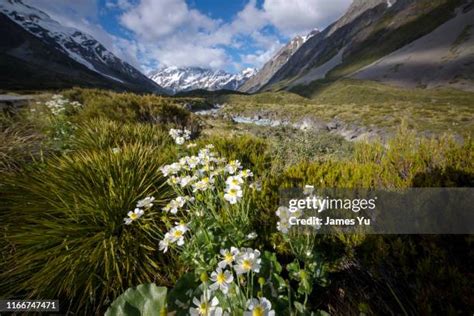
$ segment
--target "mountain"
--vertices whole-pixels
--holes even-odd
[[[256,69],[248,68],[237,74],[231,74],[221,70],[214,70],[197,67],[187,67],[183,68],[173,67],[168,67],[149,73],[149,78],[156,82],[159,85],[172,93],[201,89],[211,91],[224,89],[229,90],[236,90],[244,83],[256,73]]]
[[[239,91],[251,93],[255,92],[268,82],[272,77],[289,59],[306,41],[320,32],[316,29],[304,36],[297,36],[290,41],[290,42],[283,47],[267,62],[264,65],[255,75],[244,83],[239,89]]]
[[[428,88],[440,86],[450,86],[464,90],[474,91],[474,38],[473,34],[474,28],[474,10],[459,10],[455,17],[444,23],[430,33],[420,38],[367,66],[356,72],[351,76],[358,79],[373,80],[408,87],[424,87]]]
[[[140,92],[164,92],[164,90],[132,66],[117,57],[91,36],[74,28],[63,26],[42,11],[25,4],[20,0],[1,0],[0,5],[0,26],[2,30],[2,35],[0,39],[0,64],[2,71],[0,75],[0,83],[2,88],[23,89],[43,89],[62,88],[74,86],[97,87]]]
[[[340,78],[353,78],[374,80],[396,84],[427,87],[450,86],[465,89],[473,89],[473,70],[474,60],[472,35],[473,29],[473,1],[466,0],[354,0],[349,9],[340,19],[306,41],[290,57],[271,77],[260,90],[291,89],[296,86],[305,86],[317,80],[334,80]]]

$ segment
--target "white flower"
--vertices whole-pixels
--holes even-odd
[[[174,175],[178,173],[181,170],[182,166],[178,163],[174,163],[170,165],[166,165],[160,168],[160,170],[164,175],[166,177],[172,174]]]
[[[179,137],[180,133],[180,131],[176,129],[170,129],[169,134],[172,138],[174,138]]]
[[[171,176],[167,181],[168,184],[171,185],[177,185],[181,180],[181,178],[175,176]]]
[[[138,201],[137,204],[137,208],[143,208],[147,209],[152,207],[155,199],[154,197],[146,197],[143,199]]]
[[[239,250],[237,248],[233,247],[231,247],[229,251],[229,249],[221,249],[220,251],[221,257],[222,255],[223,260],[218,263],[218,267],[222,269],[226,267],[227,266],[232,266],[232,264],[235,260],[237,255],[239,254]]]
[[[224,294],[228,294],[229,287],[233,280],[233,276],[231,272],[226,270],[227,271],[223,271],[221,268],[217,268],[217,270],[211,273],[211,279],[214,283],[210,285],[211,290],[216,291],[214,290],[220,289]]]
[[[192,156],[188,158],[187,163],[190,168],[193,169],[197,166],[200,162],[201,161],[199,157],[196,156]]]
[[[184,206],[187,201],[190,201],[194,199],[187,196],[179,196],[175,199],[170,201],[163,209],[163,211],[172,213],[173,214],[177,214],[178,210]]]
[[[175,143],[179,145],[180,145],[184,144],[185,140],[184,137],[176,137],[175,139]]]
[[[257,238],[258,236],[256,232],[252,232],[248,234],[247,237],[248,239],[252,240]]]
[[[247,307],[248,311],[244,312],[244,316],[273,316],[275,315],[275,311],[271,309],[272,306],[270,301],[264,297],[262,297],[258,299],[253,298],[247,301]]]
[[[199,181],[194,184],[193,185],[193,192],[200,191],[204,191],[210,188],[214,182],[214,179],[208,177],[204,177]]]
[[[237,258],[236,262],[238,262],[234,265],[234,269],[237,274],[243,274],[247,273],[251,271],[258,273],[260,270],[260,265],[261,261],[260,256],[260,251],[251,249],[252,248],[248,248],[243,250]]]
[[[216,147],[212,144],[209,144],[204,147],[207,149],[212,149]]]
[[[241,185],[243,182],[243,181],[242,177],[238,176],[229,176],[226,181],[227,187],[230,188],[234,188],[239,190],[241,189]]]
[[[196,316],[200,315],[207,316],[217,316],[216,312],[217,306],[219,303],[219,299],[218,301],[217,297],[213,297],[211,301],[210,296],[210,292],[207,292],[201,296],[200,300],[199,300],[195,297],[193,298],[193,302],[196,307],[191,307],[189,311],[191,316]]]
[[[225,171],[229,173],[229,174],[233,174],[237,172],[241,167],[241,163],[237,160],[232,160],[234,161],[230,161],[225,167]]]
[[[168,250],[168,248],[171,242],[170,235],[169,233],[166,233],[164,237],[164,239],[159,242],[159,250],[164,252],[165,254]]]
[[[290,224],[288,220],[281,220],[277,222],[277,230],[285,234],[287,234],[289,230],[290,226]]]
[[[189,130],[185,129],[182,130],[178,129],[170,129],[169,134],[174,140],[176,144],[180,145],[184,144],[185,141],[190,139],[191,133]]]
[[[251,170],[247,169],[240,171],[239,176],[243,177],[241,178],[245,178],[252,177],[253,176],[253,172],[252,174]]]
[[[177,226],[173,227],[169,232],[170,237],[170,241],[177,244],[179,246],[185,245],[184,244],[184,234],[190,229],[184,224],[177,224]]]
[[[195,177],[192,177],[188,175],[189,176],[185,176],[181,178],[179,183],[182,188],[186,187],[188,185],[193,181],[195,180]]]
[[[126,225],[129,225],[134,221],[140,218],[144,213],[145,212],[141,209],[137,208],[136,207],[134,211],[129,211],[127,214],[128,217],[124,218],[124,221]]]
[[[224,195],[225,200],[226,200],[231,204],[235,204],[242,198],[243,194],[241,189],[239,188],[228,188],[225,194]]]
[[[117,147],[116,147],[112,149],[112,152],[115,154],[117,154],[121,152],[121,149]]]
[[[277,209],[276,214],[280,219],[286,219],[286,220],[290,218],[290,212],[288,208],[284,206],[281,206]]]

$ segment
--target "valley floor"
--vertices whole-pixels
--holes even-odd
[[[474,130],[474,94],[453,90],[408,90],[362,81],[348,80],[322,83],[288,92],[268,92],[252,95],[225,95],[169,97],[123,93],[94,89],[69,89],[56,94],[43,93],[27,104],[6,104],[0,115],[0,214],[0,297],[56,298],[69,303],[69,313],[102,314],[113,305],[117,308],[133,295],[119,296],[129,288],[153,282],[168,289],[168,311],[187,313],[193,303],[186,291],[193,288],[192,296],[200,298],[208,278],[222,259],[220,251],[235,246],[248,257],[261,256],[262,270],[235,278],[238,286],[246,287],[245,298],[259,291],[270,300],[278,315],[313,313],[320,315],[439,314],[468,314],[473,310],[472,235],[390,235],[340,234],[329,235],[303,234],[293,240],[282,232],[282,213],[276,216],[280,190],[313,185],[317,188],[361,188],[394,190],[416,187],[474,187],[474,145],[471,138]],[[223,164],[197,170],[193,177],[179,174],[194,170],[196,160]],[[143,294],[161,302],[148,285],[140,288]],[[244,300],[229,292],[236,299],[241,312],[246,308]],[[226,177],[236,170],[246,171],[234,179]],[[195,190],[183,189],[190,180]],[[220,305],[231,304],[220,296]],[[219,172],[230,173],[222,180]],[[205,178],[202,173],[217,172]]]

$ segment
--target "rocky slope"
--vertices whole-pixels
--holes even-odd
[[[2,88],[23,89],[62,88],[76,86],[98,87],[141,92],[164,92],[160,87],[132,66],[118,58],[91,36],[73,28],[63,26],[42,11],[25,4],[20,0],[2,0],[0,4],[0,25],[3,33],[0,39],[0,63],[2,70],[0,78]]]
[[[283,65],[287,63],[290,58],[306,41],[320,32],[316,29],[311,32],[305,36],[297,36],[294,38],[287,44],[283,47],[267,62],[264,65],[255,75],[244,83],[239,89],[239,91],[246,92],[250,93],[255,92],[268,82],[272,77]]]
[[[467,8],[458,11],[456,17],[446,22],[430,33],[367,66],[352,76],[358,79],[374,80],[407,87],[425,87],[430,88],[440,86],[451,86],[465,90],[474,91],[474,10]]]
[[[343,77],[350,77],[363,68],[399,50],[429,34],[445,23],[455,18],[460,10],[467,12],[473,9],[472,1],[468,0],[389,0],[354,0],[347,13],[334,23],[305,42],[273,76],[262,89],[290,89],[297,85],[306,85],[316,80],[323,79],[335,79]],[[472,72],[470,66],[474,60],[469,48],[473,43],[465,39],[469,34],[469,19],[465,18],[452,23],[457,25],[456,32],[452,32],[447,29],[443,32],[435,33],[434,37],[442,37],[443,46],[451,47],[448,43],[453,44],[458,38],[464,36],[462,53],[453,54],[449,55],[449,79],[443,80],[444,84],[455,78],[463,77]],[[416,44],[416,49],[407,49],[400,51],[408,59],[417,59],[421,62],[424,57],[417,57],[422,51],[439,49],[426,41],[422,41]],[[377,80],[386,75],[386,71],[371,71],[370,77],[367,71],[363,74],[355,75],[361,78],[373,79]],[[441,55],[440,63],[432,62],[430,67],[422,69],[432,73],[438,67],[444,67],[446,62],[445,54]],[[410,71],[404,72],[404,78],[400,75],[401,80],[405,80],[407,76],[417,74],[416,67],[412,67]],[[430,86],[430,78],[425,77],[422,84]],[[419,82],[418,78],[413,78],[408,81]],[[409,69],[412,64],[406,63],[405,69]],[[383,64],[393,64],[393,60]],[[435,81],[435,76],[430,76]]]
[[[149,73],[149,78],[168,91],[173,94],[179,92],[195,90],[201,89],[210,91],[223,90],[236,90],[244,83],[255,74],[256,70],[251,68],[245,69],[241,72],[236,74],[231,74],[221,70],[214,70],[197,67],[187,67],[183,68],[173,67],[168,67]]]

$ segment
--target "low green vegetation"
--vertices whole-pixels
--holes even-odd
[[[366,81],[345,79],[337,81],[316,81],[308,86],[299,86],[292,89],[293,93],[281,91],[271,98],[271,92],[256,95],[223,97],[220,101],[228,106],[223,110],[227,113],[253,117],[256,113],[268,118],[289,120],[295,122],[305,119],[311,119],[317,121],[329,122],[336,119],[347,124],[377,128],[382,128],[393,133],[404,120],[410,128],[422,133],[442,134],[448,132],[464,136],[474,134],[474,96],[473,92],[467,92],[451,89],[409,89],[393,87],[388,85]]]
[[[241,126],[221,119],[200,119],[183,108],[188,104],[203,105],[207,100],[200,98],[168,98],[115,93],[97,90],[73,89],[1,118],[0,145],[0,218],[1,223],[0,292],[3,298],[57,298],[68,304],[63,311],[78,314],[114,314],[156,306],[159,310],[185,315],[200,302],[212,302],[207,293],[220,275],[217,269],[225,251],[235,252],[223,285],[212,291],[219,302],[218,307],[238,315],[271,302],[271,307],[278,315],[331,314],[461,314],[472,309],[472,279],[470,271],[472,237],[467,236],[392,236],[289,234],[282,233],[282,211],[276,216],[280,189],[311,185],[324,188],[385,188],[474,186],[474,144],[468,135],[461,142],[452,135],[423,137],[409,126],[398,127],[393,137],[384,142],[349,142],[336,135],[283,128]],[[228,95],[223,98],[238,110],[263,108],[288,115],[303,115],[302,108],[332,115],[330,105],[340,106],[346,102],[336,91],[354,90],[353,107],[367,103],[367,113],[378,104],[390,115],[396,115],[388,105],[398,99],[409,110],[409,104],[430,105],[428,93],[406,92],[405,96],[397,97],[397,90],[356,82],[343,82],[338,86],[329,86],[311,99],[284,92],[273,95],[244,96]],[[469,96],[452,90],[433,93],[439,103],[427,110],[439,119],[436,124],[443,125],[442,115],[470,113]],[[382,89],[372,95],[358,96],[360,92]],[[452,110],[444,109],[452,101]],[[246,259],[253,260],[250,269]]]

